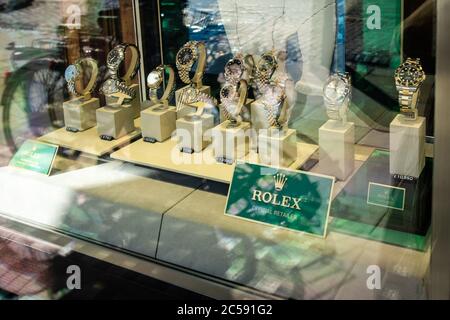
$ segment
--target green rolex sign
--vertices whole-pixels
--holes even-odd
[[[43,174],[49,175],[51,171],[56,154],[57,154],[58,146],[40,142],[32,140],[26,140],[21,146],[10,161],[9,165],[15,167],[21,168]]]
[[[334,181],[333,177],[285,169],[275,168],[254,164],[238,162],[236,166],[229,190],[225,214],[236,217],[307,233],[322,237],[326,236],[327,223]]]

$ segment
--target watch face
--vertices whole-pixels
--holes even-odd
[[[276,61],[274,56],[270,54],[264,54],[261,58],[260,63],[259,61],[258,69],[263,72],[269,72],[273,71],[276,67],[277,62]]]
[[[406,62],[400,66],[397,70],[396,73],[396,77],[399,81],[400,85],[405,86],[415,86],[419,85],[421,81],[423,81],[425,74],[423,70],[420,65],[416,63]]]
[[[75,65],[70,65],[66,68],[64,76],[67,82],[75,80],[78,74],[78,71]]]
[[[333,101],[340,101],[344,99],[347,95],[348,93],[348,87],[346,83],[337,77],[332,77],[330,81],[327,84],[324,91],[324,94],[327,99]]]
[[[220,94],[220,96],[222,100],[230,100],[235,98],[236,91],[235,90],[234,86],[230,85],[226,85],[221,89]]]
[[[107,64],[110,65],[117,65],[121,62],[122,58],[122,54],[118,49],[114,49],[108,53],[107,60]]]
[[[225,68],[225,76],[228,78],[236,79],[240,79],[244,71],[242,61],[239,59],[234,58],[226,63]]]
[[[157,87],[159,86],[162,80],[161,73],[155,70],[151,72],[150,72],[147,78],[147,85],[152,88]]]
[[[190,63],[194,58],[194,54],[192,49],[190,48],[183,48],[178,52],[177,57],[177,61],[182,65],[186,65]]]

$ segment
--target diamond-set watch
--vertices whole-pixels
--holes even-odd
[[[425,81],[426,77],[425,73],[420,63],[420,59],[407,58],[395,71],[395,83],[399,96],[398,98],[400,107],[400,111],[405,120],[416,120],[418,115],[417,105],[421,84]]]
[[[264,94],[261,100],[265,110],[268,123],[271,127],[276,129],[281,130],[285,129],[289,118],[287,114],[288,105],[284,88],[278,85],[269,84],[265,88]]]
[[[346,122],[347,118],[347,114],[348,108],[351,98],[351,77],[349,73],[344,73],[338,72],[330,75],[325,83],[323,90],[323,96],[327,114],[329,119],[341,121]]]
[[[236,127],[241,123],[241,119],[240,114],[245,103],[247,98],[248,89],[247,80],[241,79],[236,86],[228,85],[223,87],[220,92],[221,100],[221,104],[223,112],[225,118],[230,121],[228,127]]]
[[[206,60],[206,47],[203,42],[193,41],[189,41],[183,45],[183,46],[178,52],[176,56],[176,67],[177,67],[180,79],[185,83],[194,85],[199,89],[202,85],[202,80],[204,72]],[[197,65],[194,76],[191,79],[189,74],[193,65],[197,60]]]
[[[86,98],[88,98],[94,89],[98,74],[98,66],[97,61],[91,58],[80,58],[66,68],[64,75],[66,82],[67,80],[68,89],[71,94],[75,96],[83,96]],[[79,90],[77,88],[76,82],[80,80],[84,72],[84,66],[89,65],[91,69],[91,73],[90,78],[87,84],[83,89]]]
[[[265,87],[269,85],[271,78],[278,66],[277,58],[272,50],[263,54],[260,59],[256,65],[254,79],[256,85],[259,92],[261,93],[264,91]]]
[[[168,65],[160,65],[147,75],[147,85],[149,89],[149,95],[152,102],[156,104],[161,103],[165,106],[163,107],[168,107],[169,101],[175,90],[175,75],[174,71],[172,67]],[[169,76],[166,87],[161,97],[158,97],[158,91],[161,87],[163,82],[164,76],[164,71],[168,72]]]

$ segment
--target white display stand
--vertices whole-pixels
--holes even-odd
[[[162,104],[157,104],[141,112],[141,118],[142,134],[144,141],[149,142],[161,142],[166,140],[171,137],[176,128],[176,107],[170,106],[164,109]]]
[[[350,122],[343,123],[337,120],[329,120],[319,128],[319,167],[322,174],[330,175],[335,177],[339,180],[343,181],[347,179],[354,169],[355,153],[355,127],[354,123]]]
[[[107,140],[118,139],[136,130],[134,123],[134,108],[130,105],[122,105],[117,107],[106,106],[99,109],[98,108],[96,113],[97,121],[97,133],[102,139]]]
[[[134,89],[136,93],[135,96],[128,104],[131,105],[133,119],[137,119],[140,115],[141,109],[141,102],[139,86],[138,84],[131,84],[133,85],[129,85],[130,89]],[[117,102],[118,98],[111,96],[105,96],[106,105],[113,105]]]
[[[196,108],[188,105],[184,105],[178,110],[177,115],[177,119],[179,119],[196,111]],[[178,102],[181,97],[180,97],[183,90],[190,87],[190,85],[188,85],[175,91],[175,97],[176,105],[178,105]],[[204,86],[204,85],[198,90],[201,92],[210,95],[210,86]]]
[[[195,152],[200,152],[210,143],[210,139],[205,135],[209,129],[213,128],[214,124],[214,116],[211,114],[204,114],[198,117],[198,119],[190,118],[193,114],[176,120],[176,131],[179,143],[179,149],[184,152],[190,153]]]
[[[420,175],[425,165],[425,142],[426,122],[424,117],[418,117],[415,121],[408,120],[404,120],[402,115],[397,115],[391,123],[390,126],[390,173],[392,174],[418,178]]]
[[[250,129],[250,123],[244,121],[235,127],[229,127],[230,121],[227,120],[212,129],[212,142],[214,150],[214,156],[218,162],[229,163],[229,164],[233,163],[238,159],[244,157],[249,151],[249,142],[248,129]]]
[[[259,147],[258,151],[260,163],[272,166],[281,167],[289,167],[292,163],[296,161],[297,153],[296,130],[293,129],[281,130],[270,128],[268,129],[260,130],[258,137],[258,143]]]
[[[74,132],[83,131],[93,127],[96,125],[96,111],[100,106],[98,98],[92,98],[86,101],[83,100],[83,97],[79,97],[63,103],[64,117],[65,126],[68,131]]]
[[[260,129],[269,129],[270,125],[267,119],[266,111],[263,104],[262,104],[259,99],[250,104],[250,110],[251,122],[253,131],[250,138],[250,145],[251,149],[256,151],[258,148],[258,137]]]

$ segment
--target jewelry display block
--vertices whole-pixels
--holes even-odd
[[[397,115],[391,123],[390,126],[390,173],[393,174],[418,178],[420,175],[425,165],[425,142],[426,122],[424,117],[419,117],[413,121],[404,119],[402,115]]]
[[[185,105],[178,110],[177,115],[177,119],[179,119],[187,115],[196,111],[196,108],[191,106]],[[175,91],[175,101],[178,102],[181,98],[181,94],[183,90],[190,87],[190,85],[189,85]],[[210,86],[203,86],[198,90],[201,92],[210,95]]]
[[[251,136],[250,146],[252,150],[258,150],[258,137],[260,129],[267,129],[271,126],[267,120],[267,116],[266,111],[263,104],[258,100],[256,100],[250,104],[250,111],[251,121],[253,132]]]
[[[132,84],[131,86],[130,84],[130,89],[134,89],[136,94],[135,93],[135,97],[127,104],[130,104],[131,106],[133,118],[134,119],[138,118],[140,116],[141,108],[141,102],[139,86],[138,84]],[[106,105],[112,105],[116,103],[118,98],[110,96],[105,96],[106,101]]]
[[[251,110],[250,106],[253,101],[254,103],[254,99],[247,99],[246,102],[242,108],[241,114],[242,118],[242,121],[250,123],[252,119],[251,118]],[[221,123],[227,120],[224,115],[223,111],[223,107],[219,103],[219,108],[220,112],[219,117],[220,124]]]
[[[133,117],[134,111],[133,107],[130,105],[121,105],[120,107],[116,107],[106,106],[98,109],[96,114],[97,118],[97,131],[99,136],[106,140],[118,139],[134,131],[135,131],[134,121]]]
[[[92,98],[86,101],[84,101],[82,97],[79,97],[63,103],[64,117],[65,126],[67,130],[72,132],[83,131],[93,127],[96,125],[96,111],[100,106],[98,98]]]
[[[197,119],[194,118],[192,119],[187,118],[188,116],[176,120],[176,127],[177,135],[179,142],[179,149],[189,153],[202,151],[206,146],[210,144],[210,140],[205,134],[209,129],[213,128],[214,124],[214,116],[210,114],[203,114]]]
[[[244,157],[249,151],[249,141],[248,130],[250,127],[250,123],[244,121],[235,127],[228,127],[231,122],[227,120],[212,129],[212,142],[214,150],[214,155],[217,161],[220,162],[233,163],[238,159]]]
[[[355,149],[354,145],[355,141],[355,124],[350,122],[344,123],[337,120],[329,120],[319,128],[319,161],[320,173],[333,176],[342,181],[347,179],[354,169],[355,153]]]
[[[170,106],[167,108],[161,108],[164,106],[161,104],[157,104],[141,112],[142,135],[144,140],[148,142],[161,142],[166,140],[171,137],[176,128],[176,107]]]
[[[258,137],[259,147],[258,151],[260,164],[264,164],[279,167],[288,167],[296,161],[297,155],[296,130],[293,129],[281,130],[270,128],[266,130],[260,130]]]

